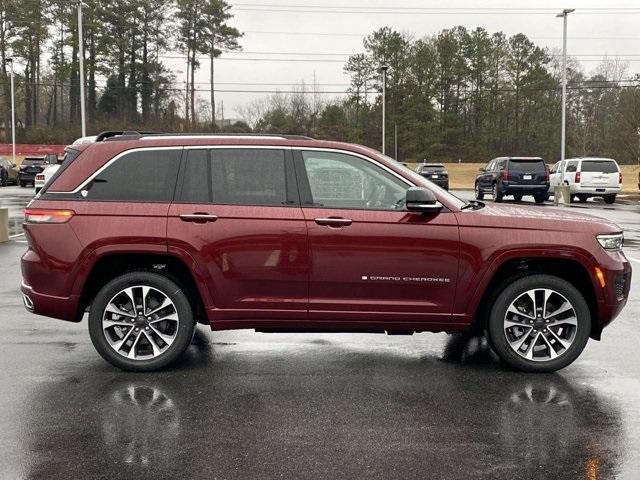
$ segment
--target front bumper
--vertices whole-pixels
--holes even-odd
[[[599,339],[601,331],[619,315],[627,302],[631,286],[632,268],[630,263],[622,252],[612,252],[607,255],[609,257],[606,262],[601,263],[599,267],[603,272],[606,283],[604,287],[594,284],[594,288],[599,289],[601,294],[597,296],[597,302],[598,316],[597,321],[594,320],[592,327],[592,336]]]

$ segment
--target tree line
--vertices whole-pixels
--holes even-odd
[[[351,80],[347,98],[325,102],[318,109],[304,92],[310,88],[301,84],[299,93],[272,96],[269,100],[255,102],[241,111],[258,131],[298,133],[365,144],[381,149],[381,67],[387,67],[386,100],[386,152],[403,160],[483,161],[501,155],[542,156],[550,162],[558,160],[560,149],[561,86],[561,58],[547,49],[537,46],[522,33],[509,37],[500,32],[491,34],[481,27],[471,30],[458,26],[424,38],[414,39],[408,34],[383,27],[363,39],[364,53],[351,56],[344,67]],[[567,126],[567,156],[609,156],[625,163],[640,163],[640,74],[632,75],[627,64],[614,59],[604,60],[589,75],[576,59],[569,58],[568,65]]]
[[[458,26],[421,39],[385,26],[363,39],[363,53],[350,56],[343,68],[350,80],[346,95],[330,98],[316,85],[298,84],[291,93],[277,93],[236,109],[243,122],[224,127],[225,131],[303,134],[321,138],[350,141],[381,149],[381,67],[387,67],[386,100],[386,152],[402,160],[413,159],[480,161],[499,155],[541,155],[550,162],[558,158],[560,147],[561,68],[559,55],[535,44],[524,33],[511,36]],[[217,131],[215,110],[214,60],[224,52],[239,50],[242,33],[233,27],[230,4],[222,0],[86,0],[83,8],[87,114],[90,132],[106,129],[135,129],[153,131]],[[80,94],[76,5],[66,0],[0,0],[0,97],[3,125],[9,125],[9,81],[5,59],[11,55],[19,63],[17,82],[19,140],[62,143],[78,136]],[[567,113],[567,154],[610,156],[628,164],[640,160],[640,76],[629,71],[628,63],[606,59],[588,74],[578,60],[570,59]],[[184,57],[187,85],[178,89],[175,76],[164,63],[165,53],[178,50]],[[195,71],[209,66],[210,97],[205,101],[196,94]],[[5,142],[10,128],[3,128]]]
[[[228,23],[232,16],[229,3],[221,0],[83,0],[83,38],[87,120],[92,129],[132,127],[154,129],[167,125],[182,128],[199,124],[195,98],[195,71],[201,67],[201,56],[209,57],[211,118],[215,109],[214,86],[214,60],[224,52],[239,49],[240,32]],[[27,139],[68,141],[73,134],[77,137],[80,112],[80,87],[77,3],[69,0],[0,0],[0,86],[3,126],[10,127],[10,92],[8,58],[13,58],[15,70],[21,73],[16,77],[19,127],[18,134]],[[176,50],[186,57],[187,84],[180,95],[176,95],[175,77],[162,60],[163,53]],[[4,128],[5,141],[11,128]]]

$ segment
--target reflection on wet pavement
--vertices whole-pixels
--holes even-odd
[[[502,369],[482,338],[461,335],[448,337],[443,346],[444,355],[414,356],[395,351],[365,352],[346,343],[304,341],[304,347],[285,353],[253,346],[214,345],[201,338],[191,348],[187,359],[176,370],[150,375],[119,374],[108,368],[80,366],[70,374],[75,381],[50,383],[36,393],[22,416],[27,425],[24,454],[29,460],[28,478],[60,478],[72,471],[82,472],[83,478],[449,478],[614,478],[623,439],[618,411],[589,388],[569,382],[560,375],[524,375]],[[36,421],[29,415],[35,408],[41,412]]]

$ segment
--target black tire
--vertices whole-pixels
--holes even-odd
[[[26,183],[24,181],[20,181],[19,184],[19,185],[21,188],[25,188],[26,187]]]
[[[616,194],[611,194],[613,195],[606,195],[603,197],[606,204],[612,204],[615,202],[616,198]]]
[[[494,201],[494,202],[498,203],[502,202],[503,198],[503,194],[499,191],[497,184],[498,183],[494,183],[492,187],[492,193]]]
[[[548,198],[548,196],[544,194],[540,195],[534,195],[534,200],[536,204],[540,204],[545,202]]]
[[[484,196],[484,194],[482,191],[480,187],[479,182],[477,182],[476,181],[474,190],[475,194],[475,198],[478,200],[483,200]]]
[[[520,202],[522,199],[523,195],[521,194],[514,194],[514,199],[516,202]]]
[[[578,194],[577,197],[579,201],[579,202],[583,203],[587,202],[588,198],[589,198],[588,195],[584,194]]]
[[[130,371],[152,371],[160,369],[176,361],[184,352],[189,345],[194,333],[195,322],[189,300],[179,285],[165,276],[154,272],[140,271],[124,274],[112,280],[102,287],[94,299],[89,312],[89,331],[92,342],[97,351],[106,361],[123,370]],[[119,292],[125,288],[135,285],[143,285],[152,287],[160,291],[170,299],[175,306],[179,320],[175,339],[166,350],[153,358],[145,360],[129,359],[116,352],[107,341],[102,326],[103,313],[109,301]]]
[[[489,316],[487,329],[490,340],[490,344],[501,359],[514,369],[526,372],[535,372],[540,373],[556,371],[569,365],[580,355],[587,343],[591,328],[591,315],[587,304],[581,293],[570,283],[558,277],[542,274],[526,276],[510,283],[500,292],[494,303]],[[529,360],[522,357],[515,352],[508,343],[504,329],[504,321],[507,310],[512,302],[521,295],[529,290],[539,288],[547,288],[552,289],[564,296],[573,305],[577,319],[577,328],[573,342],[567,349],[554,359],[542,361]]]
[[[2,171],[0,177],[0,186],[4,186],[3,187],[8,185],[8,173],[4,171]]]

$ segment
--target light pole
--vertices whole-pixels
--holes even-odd
[[[79,58],[80,101],[81,115],[81,127],[82,137],[86,137],[86,127],[85,104],[84,79],[84,58],[83,35],[82,12],[82,2],[81,0],[77,2],[78,28]]]
[[[382,74],[383,79],[382,86],[382,154],[385,154],[386,144],[386,74],[389,67],[383,64],[378,71]]]
[[[563,42],[562,65],[562,91],[561,124],[561,173],[560,186],[562,190],[557,188],[554,192],[554,203],[570,203],[570,193],[569,188],[565,189],[565,171],[566,167],[565,163],[566,141],[566,98],[567,76],[567,20],[568,14],[574,12],[576,9],[563,9],[563,11],[555,16],[558,18],[563,18]]]
[[[11,107],[12,141],[12,162],[15,166],[16,160],[16,150],[15,127],[15,98],[14,77],[14,73],[13,58],[6,58],[5,63],[10,65],[10,79],[11,101]]]

